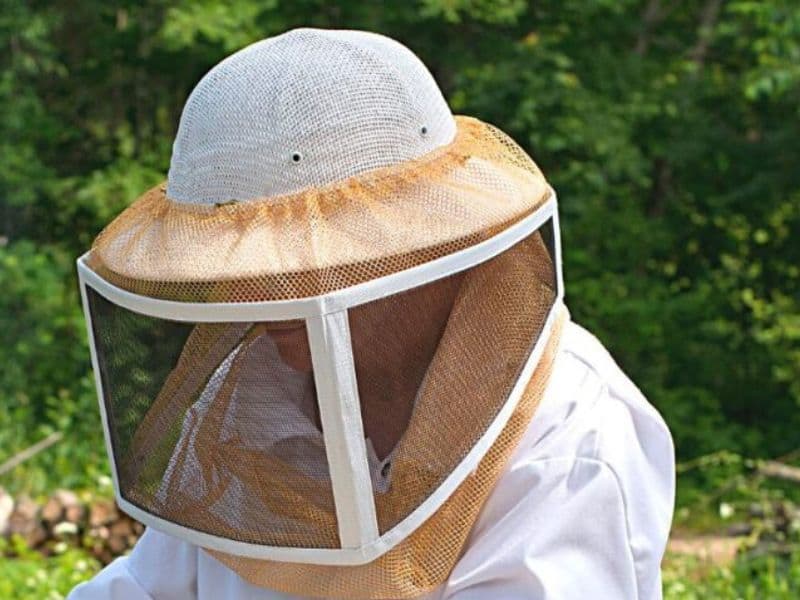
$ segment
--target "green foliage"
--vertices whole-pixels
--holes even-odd
[[[784,546],[800,551],[800,490],[796,483],[768,479],[760,468],[764,461],[748,459],[728,451],[720,451],[678,464],[678,500],[673,525],[676,530],[713,532],[725,525],[738,524],[750,537],[748,546],[762,546],[778,540]]]
[[[664,600],[703,600],[712,599],[763,600],[793,600],[800,595],[800,552],[787,557],[763,556],[754,559],[743,557],[738,558],[733,565],[706,570],[693,559],[672,557],[664,571]]]
[[[20,240],[0,249],[0,324],[4,342],[0,347],[0,411],[0,458],[16,452],[54,431],[64,432],[64,438],[60,443],[11,472],[1,484],[15,492],[20,489],[38,491],[57,486],[90,486],[99,474],[106,472],[103,442],[97,419],[97,404],[89,362],[84,322],[78,305],[72,256],[53,247],[39,247],[27,240]]]
[[[745,458],[775,457],[796,449],[800,425],[800,149],[800,6],[792,0],[677,3],[618,1],[422,0],[392,3],[314,0],[238,0],[234,2],[27,2],[0,0],[0,362],[0,461],[57,429],[66,439],[1,479],[0,486],[39,493],[56,486],[92,486],[106,469],[73,263],[103,226],[142,191],[164,178],[180,110],[193,85],[215,63],[240,46],[296,26],[367,28],[398,38],[415,50],[431,68],[456,112],[476,115],[507,130],[533,155],[560,194],[568,301],[575,318],[595,331],[669,422],[681,461],[708,454],[729,457],[707,469],[681,475],[680,508],[689,510],[686,525],[709,519],[721,502],[743,503],[781,488],[750,476]],[[783,597],[760,580],[746,588],[750,566],[716,575],[705,596]],[[693,598],[692,594],[667,585],[673,598]],[[772,572],[766,562],[756,572]]]
[[[99,568],[97,561],[84,551],[69,546],[65,543],[55,544],[52,556],[45,557],[40,553],[26,548],[23,542],[17,539],[8,542],[0,538],[0,596],[5,600],[57,600],[65,598],[71,589],[94,574]],[[14,558],[2,558],[3,554],[13,552]]]
[[[636,32],[637,16],[625,8],[566,2],[559,11],[537,2],[531,29],[511,44],[498,45],[497,59],[463,69],[458,75],[457,106],[503,125],[532,151],[560,192],[564,226],[567,291],[573,313],[597,332],[669,421],[682,458],[728,448],[755,455],[782,453],[797,444],[800,363],[797,359],[800,246],[791,237],[800,227],[800,202],[797,145],[789,140],[798,135],[798,81],[782,75],[800,49],[800,32],[794,24],[800,12],[781,3],[731,3],[723,10],[703,51],[698,33],[684,24],[701,15],[677,10],[651,30]],[[762,64],[772,64],[784,86],[754,103],[741,78],[768,77]],[[771,51],[769,60],[745,43],[752,38]],[[789,34],[770,45],[765,42],[778,31]]]

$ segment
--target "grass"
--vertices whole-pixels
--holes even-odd
[[[784,557],[773,555],[751,558],[744,555],[738,557],[731,565],[710,567],[694,558],[669,556],[663,571],[664,591],[664,600],[706,600],[710,599],[739,600],[795,600],[800,597],[800,551],[789,556]]]
[[[722,561],[698,558],[685,554],[669,553],[665,560],[662,571],[665,600],[786,600],[800,598],[800,520],[781,525],[780,512],[794,514],[794,507],[800,505],[800,487],[755,477],[743,458],[727,456],[723,460],[718,457],[708,465],[680,474],[678,504],[672,531],[677,537],[697,541],[707,536],[725,537],[725,531],[733,522],[749,522],[759,534],[746,546],[750,551]],[[51,547],[49,557],[28,549],[19,540],[5,541],[0,538],[0,600],[54,600],[65,597],[75,585],[90,578],[100,570],[100,564],[85,550],[58,543]],[[110,479],[104,474],[90,479],[92,495],[111,496]],[[757,518],[751,514],[754,507],[759,509]]]
[[[663,573],[665,600],[794,600],[800,596],[800,552],[787,557],[767,556],[752,558],[740,556],[729,566],[710,566],[706,563],[690,557],[670,555],[665,562]],[[7,600],[56,600],[64,598],[74,586],[95,574],[100,568],[99,563],[81,549],[56,546],[54,554],[47,557],[27,549],[18,542],[12,542],[15,557],[0,559],[0,598]]]
[[[69,591],[79,583],[88,579],[100,569],[99,563],[84,550],[72,547],[62,542],[54,545],[52,549],[53,555],[45,557],[38,552],[27,549],[22,541],[16,540],[8,541],[0,539],[0,597],[4,600],[59,600],[65,598]],[[12,554],[12,557],[2,557],[6,553]]]

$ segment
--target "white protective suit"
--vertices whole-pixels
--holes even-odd
[[[546,394],[526,434],[475,523],[463,554],[445,585],[424,598],[429,599],[476,600],[540,600],[544,599],[649,600],[661,598],[660,563],[667,541],[673,509],[674,487],[674,456],[671,437],[662,419],[592,335],[573,323],[565,329]],[[219,600],[278,600],[292,597],[250,585],[202,550],[154,530],[148,530],[128,557],[117,559],[92,580],[74,589],[68,600]]]

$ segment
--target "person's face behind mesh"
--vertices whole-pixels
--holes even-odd
[[[365,434],[371,441],[377,455],[381,459],[388,455],[399,441],[411,417],[416,396],[443,332],[464,275],[456,275],[415,289],[356,307],[348,311],[354,359]],[[291,368],[304,373],[312,373],[313,369],[306,328],[302,320],[283,323],[268,323],[264,328],[275,343],[281,358]],[[314,423],[320,428],[318,410],[315,406]]]

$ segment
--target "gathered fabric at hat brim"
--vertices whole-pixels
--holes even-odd
[[[549,187],[537,166],[517,144],[496,128],[470,117],[456,117],[457,134],[451,143],[414,160],[364,173],[337,183],[279,197],[238,199],[210,206],[184,204],[168,198],[163,184],[145,193],[111,223],[96,239],[87,263],[107,281],[127,291],[155,298],[192,302],[234,302],[276,300],[320,295],[422,264],[481,242],[535,211],[548,199]]]

